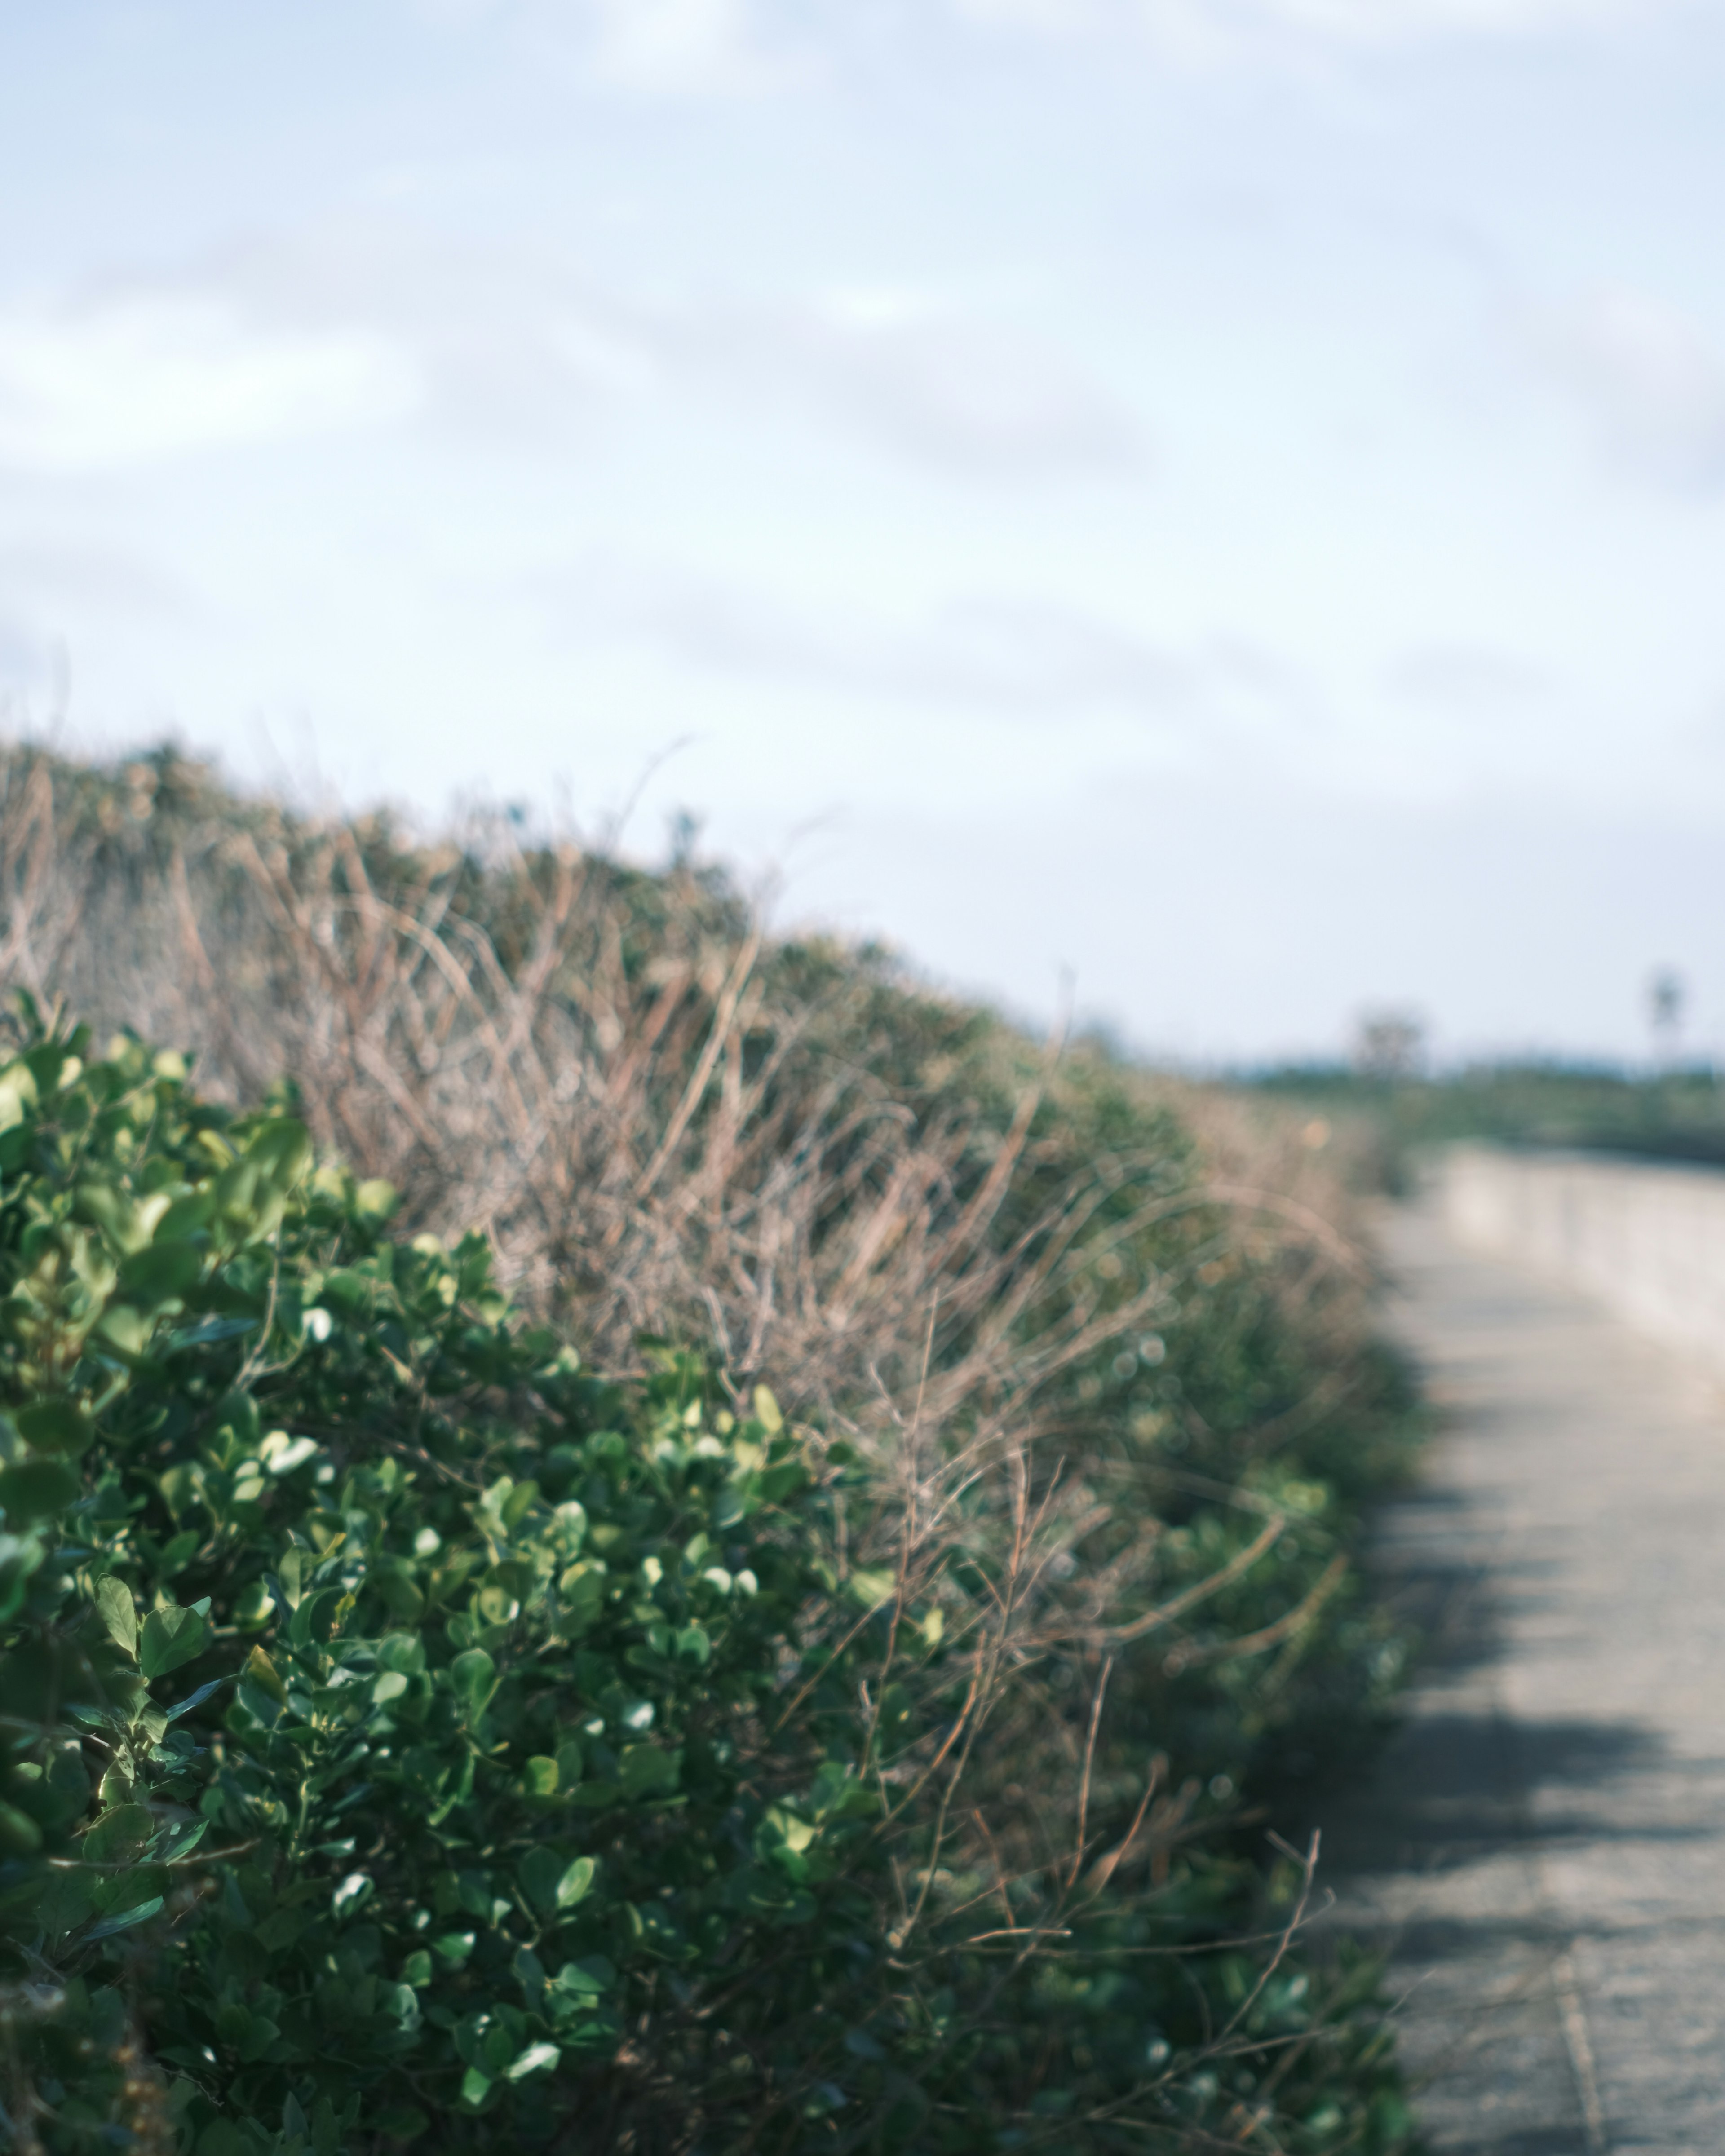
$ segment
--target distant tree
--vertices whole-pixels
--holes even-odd
[[[1355,1068],[1362,1075],[1381,1079],[1401,1079],[1414,1075],[1425,1060],[1425,1024],[1418,1014],[1405,1009],[1370,1009],[1362,1014],[1356,1031],[1353,1058]]]

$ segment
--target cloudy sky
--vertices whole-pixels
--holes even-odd
[[[1369,1005],[1417,1007],[1441,1047],[1640,1053],[1648,972],[1676,963],[1692,983],[1692,1043],[1725,1048],[1725,0],[301,0],[291,8],[214,0],[0,0],[0,695],[10,726],[103,750],[174,734],[249,782],[408,803],[429,818],[475,793],[599,831],[650,857],[679,808],[752,878],[777,874],[776,916],[888,935],[938,976],[1047,1013],[1069,968],[1081,1005],[1147,1048],[1201,1059],[1334,1050]]]

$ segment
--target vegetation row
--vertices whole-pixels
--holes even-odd
[[[1369,1968],[1308,1946],[1315,1789],[1349,1765],[1394,1689],[1400,1645],[1358,1587],[1361,1517],[1406,1458],[1408,1399],[1370,1335],[1369,1283],[1339,1199],[1296,1133],[1077,1048],[1058,1057],[986,1014],[922,992],[882,954],[763,940],[721,878],[680,865],[656,876],[489,829],[440,850],[234,799],[172,757],[97,773],[16,755],[0,773],[0,934],[22,1001],[0,1086],[0,2131],[23,2151],[732,2150],[1397,2149],[1409,2128]],[[116,1035],[104,1050],[48,1004],[56,981]],[[147,1034],[196,1045],[203,1086]]]

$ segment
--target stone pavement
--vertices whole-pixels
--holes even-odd
[[[1378,1543],[1386,1589],[1429,1636],[1406,1722],[1368,1787],[1326,1819],[1323,1876],[1341,1897],[1335,1920],[1387,1947],[1422,2124],[1443,2156],[1590,2156],[1631,2148],[1672,2156],[1725,2156],[1725,1398],[1715,1380],[1645,1342],[1568,1291],[1455,1247],[1430,1214],[1400,1209],[1384,1223],[1397,1331],[1422,1365],[1440,1423],[1417,1493],[1391,1508]]]

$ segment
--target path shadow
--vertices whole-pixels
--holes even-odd
[[[1315,1794],[1309,1810],[1324,1835],[1320,1881],[1334,1897],[1313,1939],[1376,1949],[1429,2156],[1594,2156],[1600,2148],[1725,2149],[1717,2001],[1725,1991],[1725,1727],[1711,1687],[1711,1644],[1725,1639],[1725,1609],[1714,1591],[1713,1553],[1725,1534],[1716,1458],[1720,1403],[1691,1400],[1655,1346],[1620,1333],[1579,1299],[1456,1251],[1430,1223],[1406,1214],[1386,1232],[1403,1299],[1390,1314],[1436,1419],[1416,1488],[1387,1506],[1375,1523],[1368,1562],[1379,1601],[1421,1635],[1401,1727],[1347,1788]]]
[[[1378,1517],[1365,1558],[1373,1598],[1416,1641],[1406,1702],[1399,1721],[1365,1773],[1313,1807],[1312,1824],[1322,1829],[1325,1874],[1333,1886],[1362,1874],[1443,1867],[1526,1845],[1555,1846],[1578,1837],[1609,1838],[1625,1830],[1595,1815],[1586,1795],[1664,1759],[1666,1748],[1657,1732],[1632,1722],[1518,1720],[1499,1709],[1486,1672],[1503,1655],[1502,1599],[1507,1584],[1485,1551],[1490,1539],[1466,1496],[1440,1486],[1425,1486],[1398,1496]],[[1521,1603],[1539,1598],[1542,1568],[1524,1557],[1516,1561],[1513,1593]],[[1635,1825],[1635,1837],[1680,1840],[1709,1830],[1671,1822]],[[1536,1822],[1531,1799],[1541,1796]]]
[[[1684,1841],[1717,1835],[1717,1822],[1637,1819],[1624,1784],[1667,1754],[1658,1732],[1626,1722],[1519,1719],[1503,1712],[1492,1668],[1504,1656],[1504,1597],[1538,1600],[1544,1585],[1538,1567],[1519,1555],[1512,1567],[1467,1496],[1435,1481],[1395,1500],[1378,1518],[1367,1561],[1378,1599],[1419,1639],[1404,1717],[1365,1773],[1313,1805],[1312,1823],[1322,1830],[1322,1879],[1333,1905],[1317,1928],[1319,1942],[1354,1941],[1382,1957],[1399,2029],[1399,2048],[1433,2147],[1445,2156],[1589,2156],[1565,2031],[1560,1970],[1573,1944],[1540,1897],[1538,1857],[1569,1844],[1615,1840]]]

